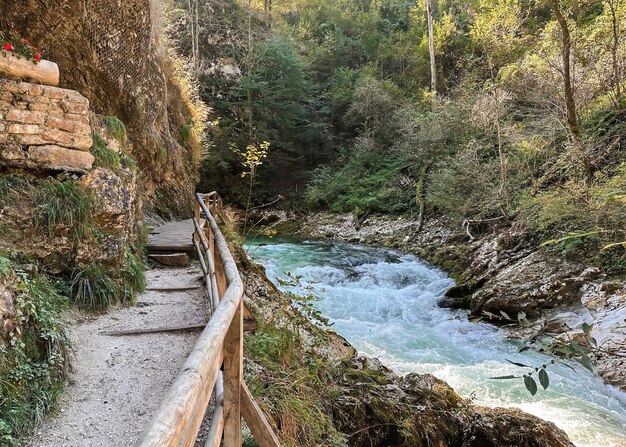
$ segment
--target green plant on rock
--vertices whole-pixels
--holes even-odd
[[[122,146],[122,150],[120,155],[119,156],[121,165],[125,168],[135,171],[137,168],[137,164],[134,158],[129,154],[127,148]]]
[[[93,141],[93,144],[90,151],[95,158],[94,166],[116,170],[120,165],[121,161],[120,157],[116,152],[109,148],[105,140],[97,133],[93,133],[92,137]]]
[[[7,175],[0,175],[0,202],[7,200],[16,199],[23,192],[24,188],[31,184],[31,178],[28,176],[20,174],[9,174]]]
[[[67,363],[69,348],[69,342],[64,331],[61,314],[66,305],[67,301],[46,277],[38,273],[11,267],[7,258],[0,258],[6,274],[13,274],[15,279],[16,303],[18,319],[15,327],[9,334],[8,342],[0,345],[0,445],[16,446],[42,422],[44,416],[51,410],[62,387],[63,379],[67,371]]]
[[[127,135],[127,131],[123,122],[114,116],[102,116],[101,119],[110,135],[113,137],[122,145],[126,144]]]
[[[49,235],[53,234],[59,225],[68,227],[76,240],[83,237],[87,229],[91,225],[92,211],[92,198],[90,193],[78,187],[75,182],[70,179],[63,181],[58,181],[50,178],[40,183],[35,193],[36,207],[35,222],[37,226],[46,230]]]

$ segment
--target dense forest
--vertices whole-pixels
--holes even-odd
[[[445,215],[457,226],[468,220],[518,226],[539,242],[548,242],[572,257],[588,260],[611,271],[624,270],[625,212],[626,172],[624,145],[624,62],[626,55],[626,2],[619,0],[489,0],[291,1],[212,4],[201,5],[193,34],[203,42],[198,59],[227,61],[234,73],[222,73],[212,65],[199,68],[202,93],[220,118],[213,128],[213,147],[205,163],[202,189],[217,187],[243,206],[251,189],[251,203],[258,205],[278,200],[281,207],[306,211],[325,209],[338,212],[410,213],[417,219]],[[267,156],[249,178],[242,178],[241,153],[269,142]],[[181,8],[178,23],[181,49],[189,54],[198,51],[189,32],[189,15]],[[208,34],[213,22],[227,23],[230,40],[221,42]]]

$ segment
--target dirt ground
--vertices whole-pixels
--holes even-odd
[[[157,269],[146,272],[149,288],[199,286],[196,290],[181,292],[148,291],[138,296],[137,306],[111,310],[105,314],[96,316],[82,314],[76,317],[70,328],[70,335],[73,345],[72,368],[67,385],[60,399],[57,411],[48,417],[31,442],[31,447],[126,447],[134,445],[158,408],[163,397],[192,348],[199,332],[160,333],[145,335],[107,336],[103,332],[121,330],[199,324],[208,321],[208,310],[200,279],[201,271],[196,267],[180,269]]]

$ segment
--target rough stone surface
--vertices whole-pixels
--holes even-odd
[[[54,145],[45,145],[43,146],[30,146],[28,151],[29,159],[37,165],[52,170],[75,171],[80,171],[85,172],[91,169],[95,159],[93,155],[87,152],[68,149]]]
[[[94,160],[89,151],[92,145],[91,130],[89,123],[89,101],[77,92],[70,90],[18,81],[2,80],[0,85],[0,165],[20,168],[84,173],[91,169]],[[84,155],[77,154],[80,150]],[[21,156],[15,156],[21,151]]]
[[[18,282],[16,277],[12,274],[4,274],[0,273],[0,346],[4,343],[8,341],[9,334],[16,326],[18,317],[15,305],[15,286]]]
[[[27,257],[41,260],[53,271],[63,271],[73,265],[85,265],[95,261],[114,267],[122,265],[126,248],[135,240],[140,231],[141,201],[137,192],[137,179],[134,171],[122,168],[117,173],[105,168],[96,168],[76,181],[79,187],[92,193],[92,225],[86,231],[84,237],[77,241],[75,237],[75,229],[62,224],[50,229],[38,227],[34,222],[37,215],[36,191],[39,181],[34,179],[30,184],[22,189],[19,201],[0,197],[1,221],[6,223],[0,242],[0,249],[5,248],[17,251]]]
[[[117,173],[105,168],[97,168],[79,179],[78,186],[92,193],[94,204],[93,222],[100,230],[100,236],[81,240],[77,248],[75,258],[78,264],[86,264],[93,261],[114,265],[122,263],[125,250],[131,241],[135,240],[139,231],[141,212],[141,202],[137,190],[137,177],[135,172],[129,169],[120,169]]]

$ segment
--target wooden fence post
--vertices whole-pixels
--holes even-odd
[[[224,371],[223,375],[224,381],[224,447],[241,447],[242,443],[241,414],[241,389],[243,377],[243,302],[244,300],[240,299],[239,305],[225,338],[224,343]]]

